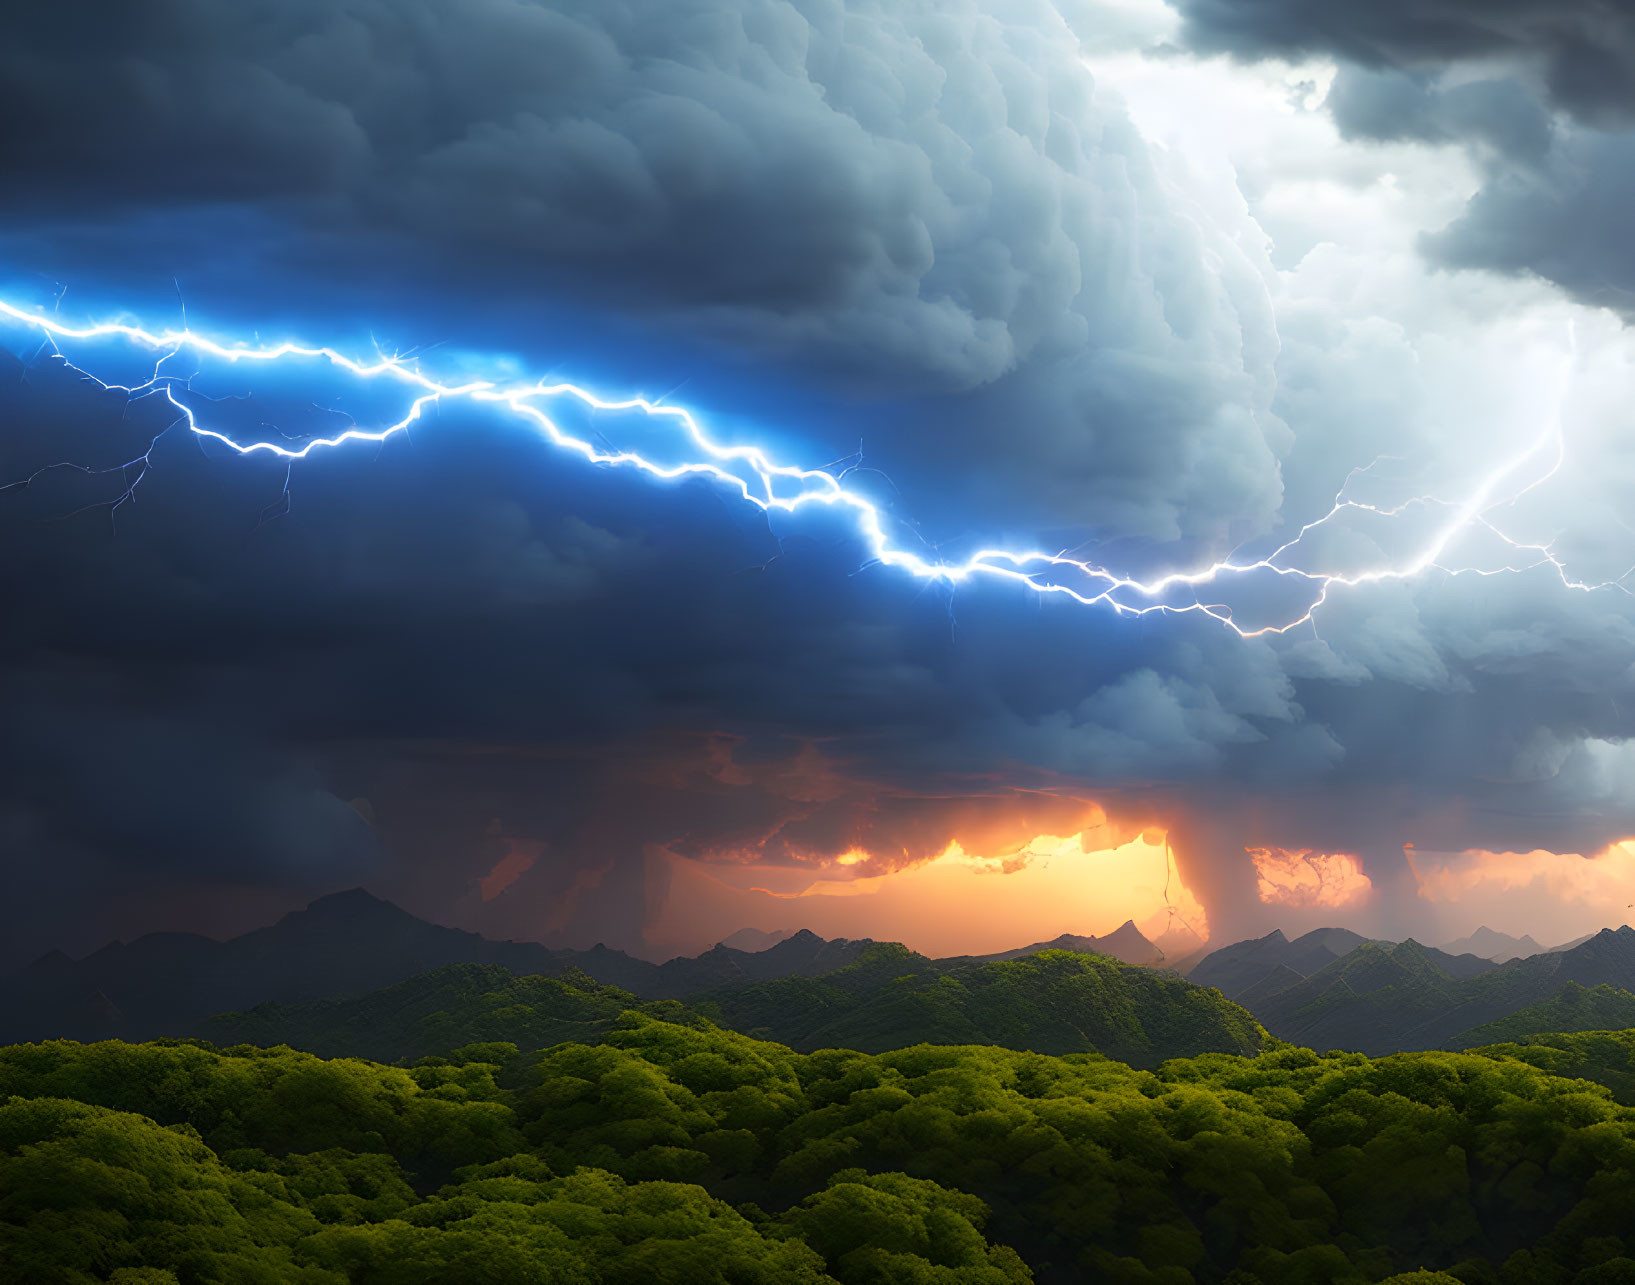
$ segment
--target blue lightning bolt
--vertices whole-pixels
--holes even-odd
[[[534,429],[549,443],[590,463],[636,470],[658,479],[700,477],[713,480],[765,512],[793,513],[813,505],[850,512],[873,564],[895,568],[921,580],[956,585],[989,576],[1129,616],[1202,613],[1244,638],[1283,634],[1309,623],[1335,590],[1414,578],[1434,569],[1450,574],[1500,575],[1550,567],[1566,588],[1584,592],[1613,589],[1628,593],[1624,579],[1590,584],[1573,577],[1551,547],[1507,536],[1493,516],[1554,476],[1566,457],[1560,417],[1517,453],[1493,466],[1461,500],[1422,495],[1385,507],[1346,498],[1352,480],[1375,465],[1352,471],[1326,511],[1265,557],[1239,561],[1236,555],[1142,581],[1062,552],[984,548],[961,561],[935,560],[892,544],[881,506],[847,485],[848,467],[804,468],[778,463],[756,447],[722,444],[711,437],[691,410],[642,398],[606,399],[575,383],[440,382],[403,357],[382,355],[364,362],[334,349],[287,342],[263,345],[213,339],[188,327],[153,330],[124,320],[72,326],[55,315],[0,300],[0,316],[41,332],[45,341],[119,339],[158,354],[150,380],[135,386],[109,384],[74,366],[98,384],[136,399],[163,395],[178,413],[177,423],[242,455],[265,453],[293,462],[352,441],[379,443],[409,429],[432,405],[461,400],[498,407]],[[243,440],[205,424],[175,393],[189,378],[164,374],[165,365],[185,352],[237,364],[321,361],[360,380],[399,382],[412,397],[406,414],[381,428],[353,427],[294,446],[265,439]],[[1348,512],[1389,519],[1421,507],[1447,511],[1447,518],[1414,554],[1367,570],[1345,574],[1303,567],[1292,560],[1308,536]],[[565,401],[598,412],[638,412],[676,427],[695,455],[681,464],[663,465],[637,451],[612,449],[563,430],[544,408]],[[1237,624],[1229,605],[1205,600],[1201,592],[1256,574],[1299,581],[1312,589],[1307,605],[1292,618],[1250,629]],[[1516,561],[1490,567],[1444,565],[1440,560],[1458,537],[1476,528],[1486,531],[1520,556]],[[115,505],[131,497],[147,467],[157,436],[144,454],[111,471],[139,470]],[[1192,594],[1191,601],[1161,601],[1176,590]]]

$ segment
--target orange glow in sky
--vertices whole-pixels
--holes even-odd
[[[1537,940],[1562,940],[1604,927],[1622,924],[1635,915],[1635,838],[1618,841],[1594,856],[1537,850],[1523,853],[1482,851],[1440,852],[1409,848],[1406,853],[1422,899],[1448,908],[1450,921],[1462,926],[1466,920],[1513,933],[1530,932]]]
[[[489,901],[510,886],[536,863],[544,848],[544,843],[517,840],[507,838],[507,853],[486,875],[477,879],[482,900]]]
[[[1372,889],[1372,882],[1362,869],[1358,857],[1347,853],[1321,853],[1306,849],[1249,848],[1258,876],[1258,896],[1263,903],[1293,907],[1339,907],[1356,903]]]
[[[835,858],[830,872],[770,865],[718,864],[681,858],[657,848],[648,857],[669,863],[669,890],[659,911],[647,926],[647,938],[658,952],[692,953],[745,926],[768,930],[808,928],[822,936],[896,940],[932,956],[995,952],[1066,934],[1106,935],[1130,918],[1152,940],[1170,932],[1169,953],[1181,954],[1208,936],[1208,923],[1202,906],[1182,882],[1160,831],[1149,831],[1117,846],[1100,846],[1109,836],[1090,831],[1066,836],[1042,835],[995,857],[967,852],[957,841],[933,859],[905,869],[849,878],[844,871],[867,863],[867,854],[851,852]]]

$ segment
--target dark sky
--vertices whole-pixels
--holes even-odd
[[[954,559],[991,544],[1069,548],[1142,576],[1277,546],[1352,482],[1376,506],[1442,495],[1388,531],[1351,521],[1310,544],[1309,566],[1402,566],[1546,414],[1560,414],[1574,446],[1548,482],[1489,518],[1555,549],[1584,584],[1614,579],[1633,562],[1621,326],[1635,283],[1627,220],[1635,155],[1635,22],[1630,5],[1181,1],[1159,40],[1117,7],[1037,1],[505,0],[149,0],[33,6],[11,18],[0,52],[0,293],[77,321],[129,314],[224,335],[418,351],[428,371],[562,377],[693,406],[719,434],[813,468],[864,450],[853,484],[890,509],[894,539]],[[948,589],[875,565],[843,514],[769,518],[719,485],[586,466],[498,413],[452,402],[385,445],[350,445],[286,467],[190,437],[162,397],[129,403],[58,360],[25,326],[1,327],[0,480],[36,478],[1,495],[0,908],[7,961],[163,926],[235,932],[321,893],[363,882],[420,913],[502,934],[637,947],[666,890],[652,854],[812,866],[862,846],[878,874],[982,833],[998,845],[1070,830],[1092,799],[1128,829],[1168,827],[1185,877],[1225,934],[1269,924],[1245,845],[1359,852],[1393,926],[1422,924],[1401,847],[1592,853],[1635,831],[1635,656],[1629,595],[1569,588],[1551,566],[1500,576],[1423,573],[1332,593],[1309,627],[1251,640],[1202,615],[1126,617],[990,580]],[[1249,163],[1221,181],[1157,140],[1081,56],[1080,44],[1163,67],[1322,63],[1333,79],[1304,111],[1355,191],[1407,156],[1472,176],[1454,216],[1410,229],[1383,303],[1323,267],[1351,233],[1320,226],[1298,270]],[[402,414],[401,391],[355,385],[311,364],[268,371],[203,364],[191,406],[226,432],[288,440]],[[107,380],[140,381],[128,347],[62,343],[67,359]],[[1237,581],[1203,595],[1259,620],[1287,603]],[[479,881],[518,846],[543,853],[501,895],[483,900]],[[630,415],[586,425],[612,442],[677,451]],[[1539,560],[1487,542],[1439,561],[1488,571]],[[1553,344],[1579,365],[1561,390],[1521,373]],[[131,501],[108,511],[135,473],[80,473],[138,457],[160,433]],[[1498,500],[1549,468],[1549,451],[1499,481]]]

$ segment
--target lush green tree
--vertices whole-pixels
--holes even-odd
[[[583,1170],[564,1178],[553,1178],[543,1162],[524,1156],[463,1172],[461,1180],[397,1218],[371,1226],[328,1229],[308,1238],[299,1248],[303,1259],[363,1280],[391,1285],[438,1285],[452,1280],[480,1285],[748,1285],[826,1285],[821,1258],[801,1242],[765,1236],[746,1217],[696,1186],[664,1182],[630,1184],[606,1172]]]
[[[224,1165],[188,1128],[165,1128],[144,1117],[56,1098],[12,1099],[0,1109],[0,1279],[39,1285],[101,1281],[117,1271],[128,1285],[172,1279],[274,1285],[278,1282],[336,1285],[345,1278],[294,1262],[290,1246],[318,1227],[312,1213],[277,1199]]]
[[[57,1096],[145,1115],[164,1124],[189,1124],[217,1151],[252,1148],[276,1154],[338,1148],[360,1152],[377,1151],[447,1163],[465,1163],[512,1154],[523,1145],[510,1110],[492,1084],[492,1068],[467,1072],[490,1082],[487,1092],[451,1094],[424,1091],[411,1071],[344,1059],[328,1061],[286,1048],[260,1049],[248,1045],[220,1051],[196,1041],[159,1041],[148,1044],[51,1042],[0,1048],[0,1093],[28,1097]]]
[[[1013,1285],[1032,1280],[1032,1274],[1012,1248],[990,1246],[981,1233],[989,1211],[981,1199],[900,1173],[871,1174],[856,1168],[836,1174],[823,1191],[811,1196],[783,1217],[784,1224],[825,1258],[831,1274],[845,1285]]]
[[[1003,1285],[1029,1276],[1162,1285],[1367,1285],[1421,1271],[1475,1285],[1625,1281],[1635,1263],[1635,1115],[1600,1083],[1550,1073],[1593,1056],[1610,1068],[1626,1042],[1596,1033],[1473,1053],[1320,1054],[1274,1042],[1256,1057],[1209,1053],[1140,1070],[1097,1054],[1050,1056],[993,1046],[921,1045],[872,1054],[834,1048],[804,1055],[681,1014],[625,1013],[594,1043],[566,1043],[526,1056],[504,1041],[481,1042],[403,1068],[248,1046],[219,1050],[194,1042],[51,1044],[0,1048],[0,1239],[5,1281],[165,1280],[419,1282],[825,1281]]]

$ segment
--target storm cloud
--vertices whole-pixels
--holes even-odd
[[[1625,3],[1321,3],[1298,0],[1252,5],[1233,0],[1181,0],[1179,41],[1189,49],[1244,59],[1324,57],[1339,64],[1326,104],[1345,135],[1382,141],[1407,139],[1475,148],[1486,178],[1464,213],[1445,228],[1427,231],[1422,250],[1439,267],[1537,274],[1592,305],[1613,308],[1628,318],[1635,309],[1635,265],[1626,231],[1635,107],[1635,8]]]
[[[1310,629],[1247,640],[1207,616],[1125,618],[994,581],[947,591],[875,565],[839,515],[772,520],[704,481],[668,485],[577,463],[487,411],[450,405],[405,436],[284,467],[164,431],[131,503],[107,510],[132,475],[36,469],[69,458],[103,468],[135,458],[173,418],[168,404],[96,389],[19,328],[0,379],[0,479],[36,478],[0,496],[7,718],[0,793],[16,954],[157,925],[155,902],[209,929],[361,879],[426,913],[518,935],[637,946],[665,887],[651,854],[820,868],[857,847],[875,872],[1081,826],[1100,809],[1120,832],[1170,827],[1183,873],[1224,932],[1263,921],[1243,849],[1261,842],[1363,852],[1377,886],[1393,889],[1404,843],[1590,851],[1635,830],[1623,749],[1635,703],[1628,597],[1568,588],[1549,565],[1494,579],[1436,571],[1335,595]],[[1075,29],[1044,3],[382,3],[104,6],[30,11],[0,51],[0,160],[17,194],[0,223],[1,278],[70,314],[177,307],[227,329],[344,341],[383,324],[433,366],[575,373],[676,398],[812,467],[865,447],[859,480],[933,551],[1000,541],[1079,548],[1136,571],[1195,565],[1288,538],[1347,486],[1379,503],[1470,484],[1472,460],[1527,440],[1546,404],[1527,365],[1481,352],[1482,331],[1397,322],[1356,297],[1295,295],[1249,209],[1152,144],[1082,63]],[[1237,53],[1332,51],[1366,68],[1337,80],[1328,106],[1351,136],[1482,142],[1549,192],[1565,98],[1541,108],[1524,79],[1443,85],[1430,62],[1497,55],[1474,37],[1411,56],[1377,33],[1363,54],[1308,34],[1251,37],[1195,6],[1186,31]],[[1615,521],[1630,455],[1613,437],[1616,340],[1603,338],[1568,411],[1605,439],[1506,519],[1550,539],[1594,580],[1622,573]],[[1514,269],[1580,256],[1581,295],[1616,280],[1585,211],[1559,204],[1541,241],[1467,252],[1486,193],[1430,247],[1441,261]],[[317,393],[219,370],[199,383],[208,413],[240,426],[291,425]],[[1360,519],[1325,536],[1319,555],[1345,566],[1401,555],[1393,537]],[[322,413],[366,418],[380,409],[340,389]],[[485,897],[481,881],[508,859],[509,885]]]
[[[1250,57],[1326,55],[1368,68],[1423,69],[1454,63],[1511,65],[1537,83],[1552,102],[1588,124],[1626,123],[1635,114],[1635,8],[1620,0],[1501,0],[1497,4],[1478,0],[1388,0],[1384,3],[1325,3],[1321,0],[1180,0],[1176,7],[1184,19],[1181,40],[1193,49]]]
[[[106,222],[111,206],[138,218],[225,205],[254,208],[263,223],[225,227],[232,254],[305,279],[385,275],[400,294],[405,275],[451,316],[517,312],[531,294],[700,331],[810,377],[895,395],[986,394],[949,407],[934,435],[987,481],[947,480],[992,519],[1024,483],[1050,519],[1161,538],[1221,537],[1231,523],[1265,524],[1279,501],[1274,445],[1285,430],[1268,411],[1274,341],[1263,280],[1236,244],[1172,201],[1157,161],[1120,113],[1097,103],[1067,27],[1048,4],[858,5],[656,0],[625,6],[504,0],[221,6],[170,0],[136,9],[107,5],[106,22],[45,13],[22,22],[0,57],[0,93],[11,125],[0,137],[0,161],[38,220]],[[892,465],[926,449],[928,412],[904,422],[876,419],[871,445]],[[121,265],[167,277],[197,255],[191,226]],[[58,227],[38,268],[65,277]],[[1014,424],[1002,453],[987,434],[995,418]]]

